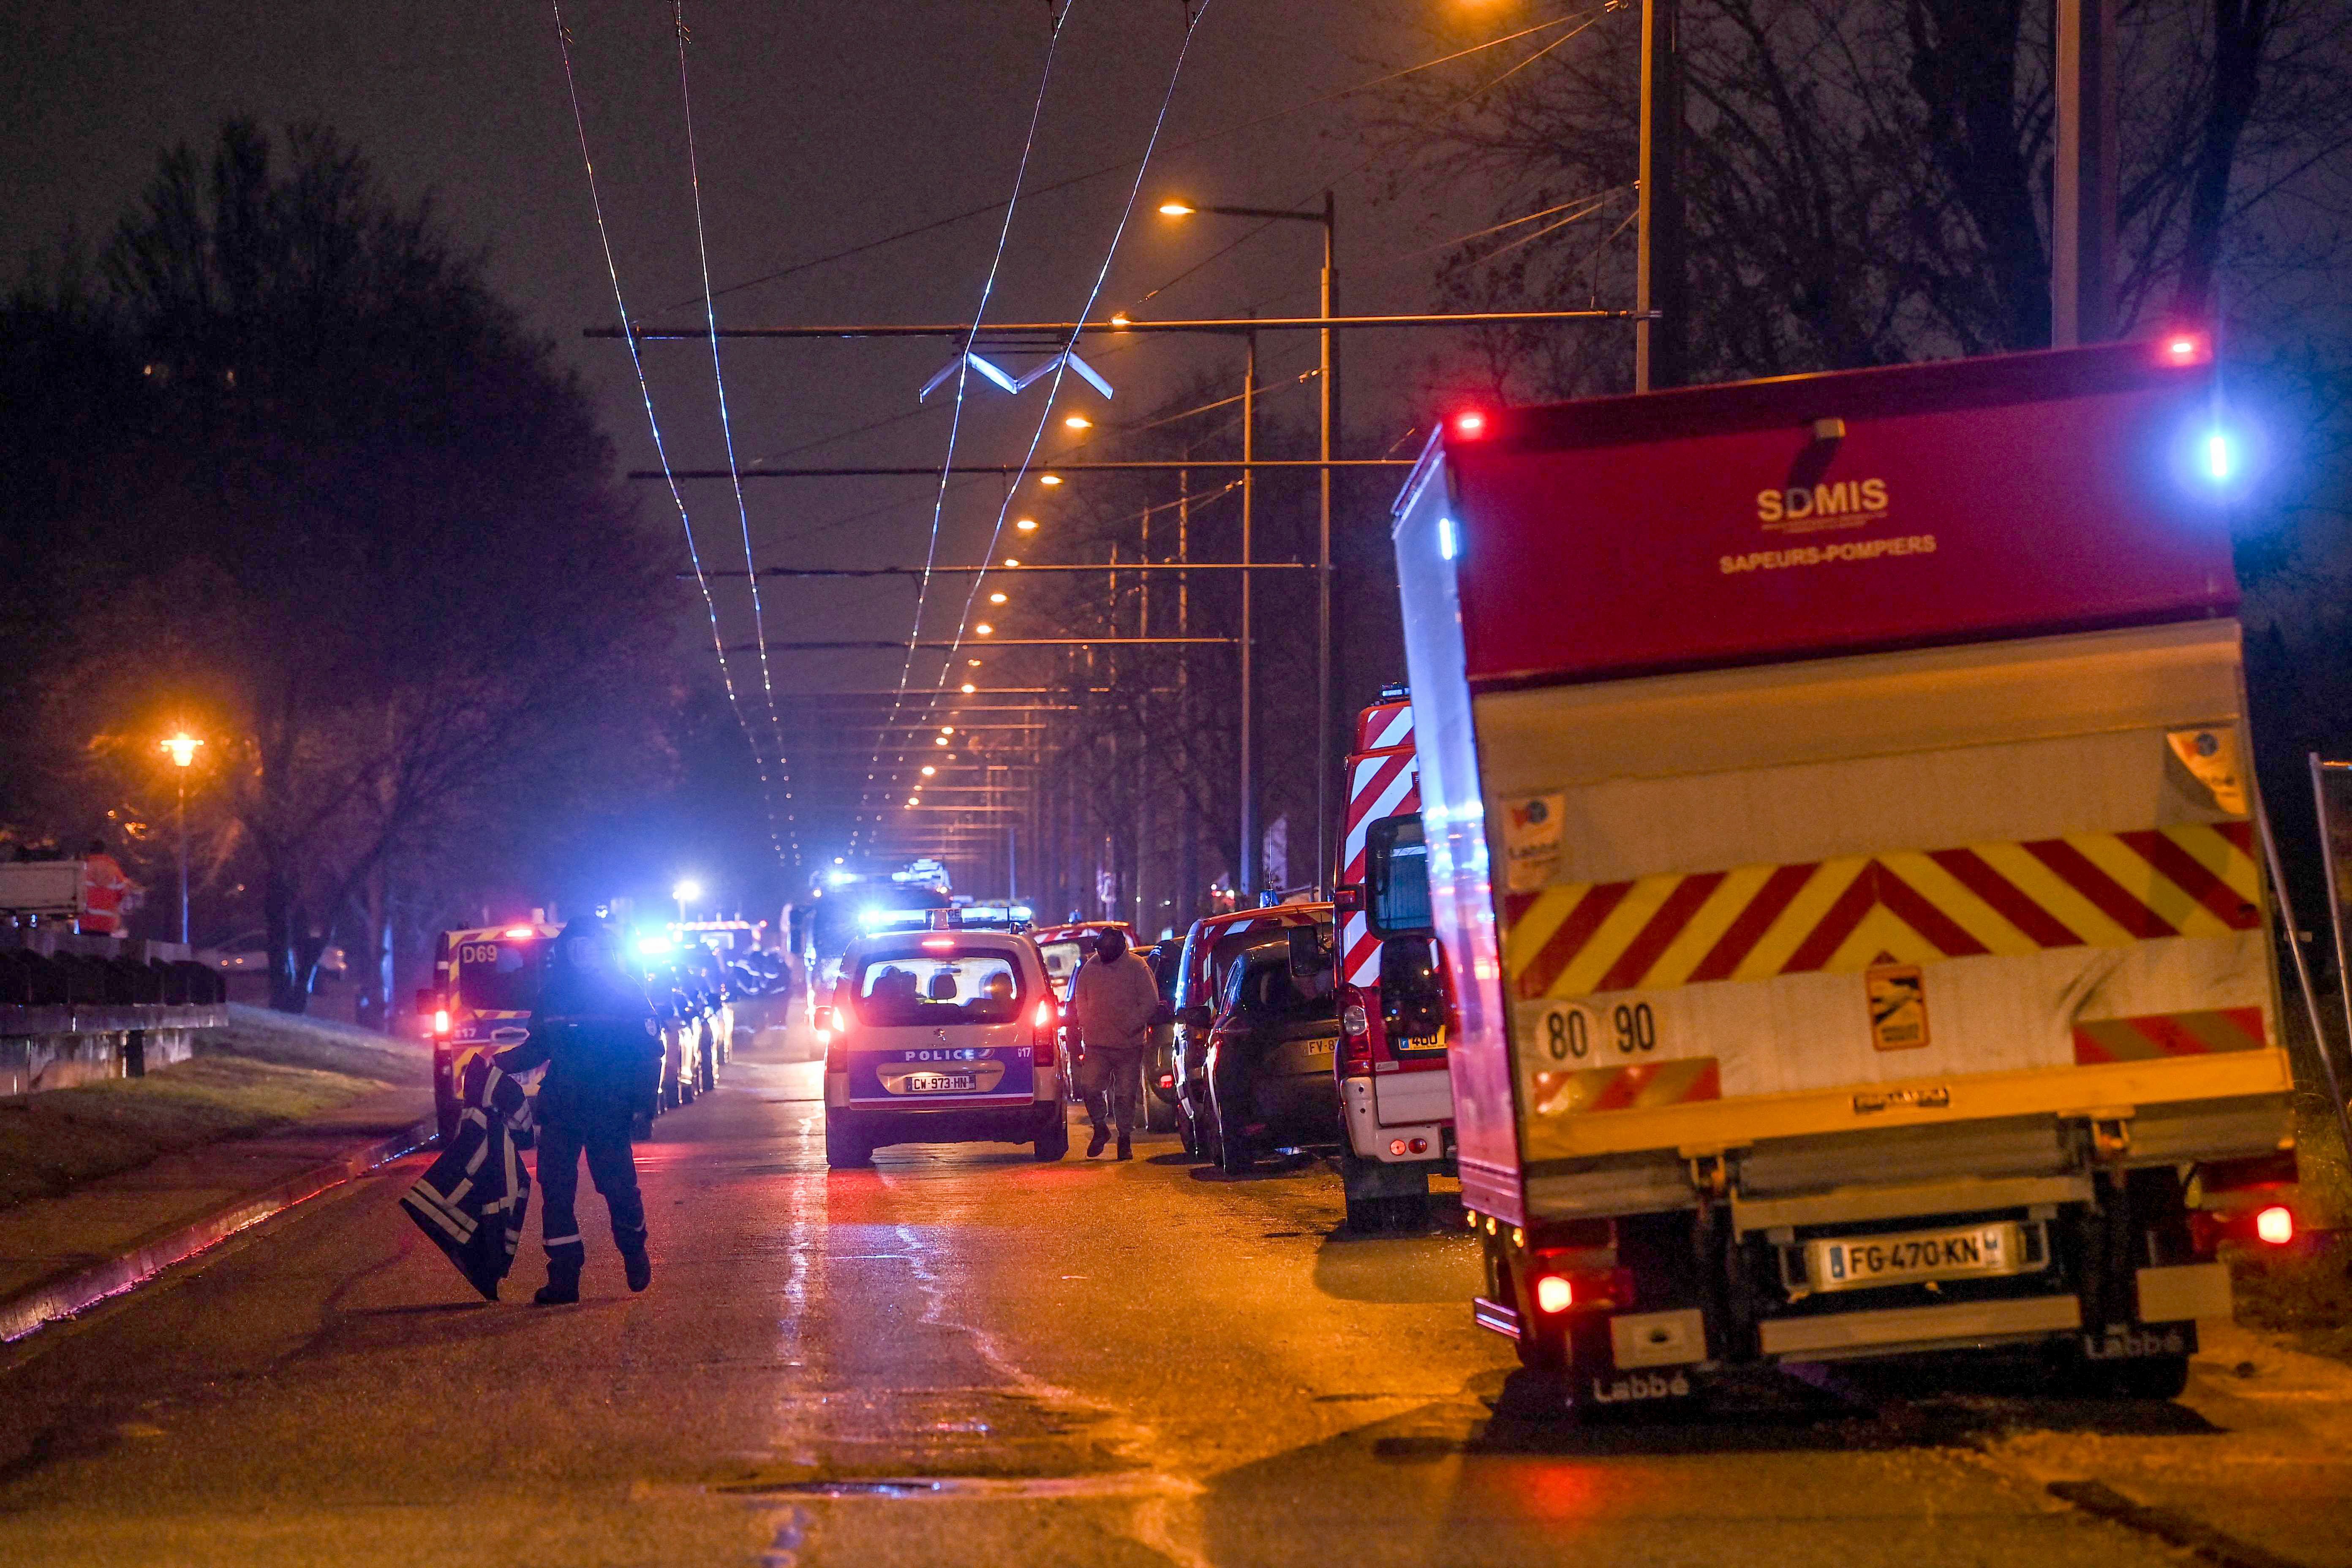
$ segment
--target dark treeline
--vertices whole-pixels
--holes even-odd
[[[152,892],[142,930],[175,932],[173,775],[159,740],[182,727],[204,741],[188,777],[199,942],[266,931],[273,1005],[299,1011],[331,942],[350,952],[365,1016],[384,1018],[392,953],[547,880],[547,864],[568,849],[562,825],[648,786],[668,767],[673,593],[662,548],[635,525],[584,391],[484,283],[479,259],[452,248],[427,204],[403,205],[331,131],[229,122],[210,149],[167,152],[144,195],[94,255],[70,239],[31,267],[0,309],[0,851],[105,838]]]

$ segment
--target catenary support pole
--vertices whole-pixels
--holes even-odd
[[[2116,0],[2056,0],[2056,121],[2052,247],[2052,343],[2060,348],[2108,341],[2115,335],[2114,292],[2117,163],[2116,91]]]

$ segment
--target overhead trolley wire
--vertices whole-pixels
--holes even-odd
[[[718,410],[726,456],[730,471],[737,468],[736,451],[728,405],[715,305],[710,285],[706,228],[698,174],[698,156],[692,113],[687,48],[689,38],[682,0],[672,0],[673,20],[699,271],[703,285],[706,319],[709,328]],[[778,771],[783,779],[785,801],[792,802],[790,763],[785,753],[781,718],[778,714],[764,629],[764,614],[746,502],[740,475],[731,479],[748,576],[755,638],[759,640],[760,674]],[[787,824],[795,824],[795,815],[788,804],[785,814]],[[793,834],[795,864],[798,849],[796,830]]]
[[[796,848],[789,862],[776,823],[775,801],[764,755],[742,713],[713,596],[703,566],[683,494],[673,481],[668,486],[709,620],[722,684],[731,711],[752,752],[767,806],[772,841],[780,863],[797,863]],[[625,330],[629,319],[589,146],[571,50],[572,36],[561,15],[561,0],[550,0],[570,103],[599,238],[618,316]],[[669,461],[637,344],[630,341],[629,354],[656,454],[666,469]]]
[[[1182,152],[1368,91],[1399,79],[1580,20],[1585,12],[1547,21],[1341,89],[1318,98],[1289,105],[1246,121],[1203,133],[1171,144],[1168,151]],[[991,202],[725,286],[716,291],[719,298],[776,281],[982,216],[1010,205],[1005,202]],[[1027,193],[1032,197],[1053,194],[1118,173],[1132,165],[1134,160],[1122,160],[1040,186]],[[665,311],[685,308],[696,302],[691,298],[665,307]]]
[[[1003,217],[974,313],[972,331],[978,333],[995,287],[1035,144],[1063,30],[1076,5],[1072,1],[1054,18],[1010,198],[1003,205]],[[940,467],[926,552],[925,573],[918,593],[898,686],[902,697],[909,681],[927,605],[931,566],[936,561],[943,521],[946,494],[955,468],[954,459],[971,371],[969,355],[958,355],[952,407],[945,457]],[[871,792],[860,792],[859,808],[853,816],[851,844],[853,851],[864,819],[864,809]],[[870,766],[878,766],[879,739]],[[895,722],[900,704],[894,703],[891,718]]]
[[[1188,8],[1187,22],[1164,93],[1118,220],[1085,300],[1073,320],[1087,321],[1101,294],[1139,195],[1198,28],[1209,11],[1211,0],[1205,0],[1195,9]],[[1074,331],[1062,357],[1056,362],[1050,386],[1020,468],[999,510],[984,559],[992,559],[1003,534],[1014,489],[1026,473],[1041,443],[1068,365],[1067,351],[1075,346],[1077,334]],[[943,659],[937,687],[944,692],[955,653],[964,647],[973,609],[987,581],[985,574],[974,574],[947,660]]]

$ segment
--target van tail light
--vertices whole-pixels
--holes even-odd
[[[2274,1205],[2263,1208],[2255,1215],[2253,1225],[2254,1234],[2261,1242],[2273,1246],[2286,1246],[2294,1240],[2296,1231],[2295,1218],[2291,1209],[2282,1205]]]
[[[433,1020],[433,1032],[437,1037],[447,1037],[451,1032],[451,1019],[449,1010],[445,1007],[435,1010]]]
[[[1056,1062],[1055,1037],[1058,1016],[1051,1000],[1040,999],[1033,1012],[1033,1066],[1039,1068],[1055,1066]]]
[[[827,1073],[846,1072],[848,1068],[846,1050],[847,1016],[845,1010],[835,1006],[821,1006],[814,1009],[814,1017],[816,1037],[824,1052],[825,1069]]]
[[[1366,995],[1360,988],[1349,985],[1343,992],[1341,1014],[1341,1038],[1336,1062],[1336,1072],[1341,1079],[1370,1075],[1372,1054],[1369,1011]]]

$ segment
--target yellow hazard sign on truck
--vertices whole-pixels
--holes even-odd
[[[1864,982],[1874,1047],[1881,1052],[1922,1047],[1929,1043],[1922,970],[1918,965],[1881,963],[1865,971]]]

